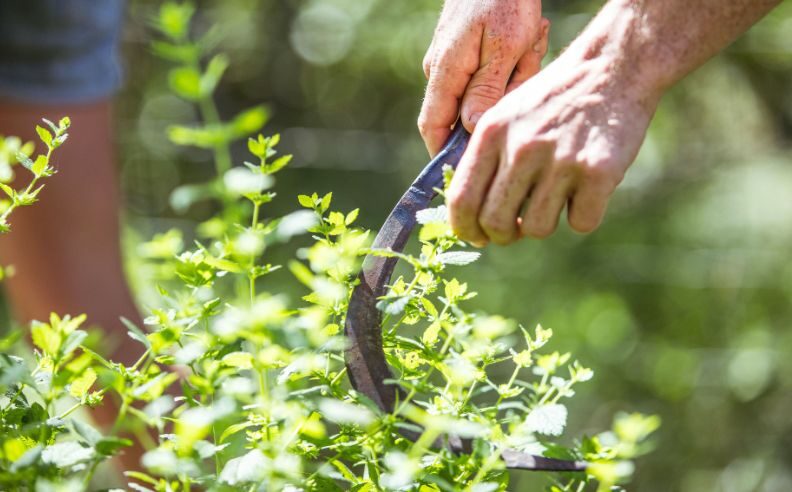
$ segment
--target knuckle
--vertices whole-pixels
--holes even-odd
[[[422,67],[426,78],[429,79],[431,72],[431,59],[429,54],[427,54],[424,58],[422,62]]]
[[[492,240],[495,244],[500,244],[503,242],[509,242],[514,233],[514,225],[502,217],[500,215],[488,212],[483,212],[479,219],[479,223],[482,228]]]
[[[529,140],[517,145],[507,153],[508,161],[514,164],[518,164],[523,162],[530,161],[537,155],[550,155],[554,148],[554,143],[532,139]]]
[[[457,46],[451,45],[435,51],[430,67],[431,72],[441,74],[448,77],[461,76],[472,76],[476,70],[479,61],[477,52],[471,52],[467,50],[460,51]]]
[[[425,136],[428,134],[431,127],[429,118],[426,111],[422,111],[419,116],[417,120],[417,126],[421,135]]]
[[[467,96],[474,100],[492,102],[499,100],[504,95],[505,89],[505,85],[495,81],[483,77],[478,80],[473,81],[467,91]]]
[[[572,158],[564,158],[560,159],[556,159],[553,163],[553,173],[560,177],[564,178],[578,174],[583,166],[581,163]]]
[[[462,222],[462,218],[470,215],[474,210],[472,204],[463,190],[451,188],[447,194],[447,205],[449,209],[449,216],[452,223],[460,224]]]
[[[491,112],[486,112],[479,121],[476,127],[476,130],[482,140],[487,141],[497,138],[501,135],[505,128],[505,124],[494,116],[493,117]]]
[[[581,214],[582,213],[570,213],[568,220],[571,229],[580,234],[589,234],[598,228],[600,222],[598,218]]]
[[[556,223],[551,222],[532,220],[529,219],[524,223],[523,232],[526,236],[536,239],[544,239],[552,235],[556,229]]]
[[[623,173],[615,171],[616,167],[612,161],[607,160],[597,162],[581,164],[582,173],[585,179],[591,183],[603,189],[611,191],[620,183],[623,178]]]

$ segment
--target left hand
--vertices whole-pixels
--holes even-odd
[[[446,0],[431,44],[423,61],[424,72],[428,80],[425,97],[417,125],[430,153],[433,157],[446,141],[458,117],[468,131],[473,132],[479,118],[507,93],[538,72],[546,51],[549,22],[541,17],[541,0]]]

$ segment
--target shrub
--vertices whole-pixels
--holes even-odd
[[[34,322],[30,330],[36,356],[32,362],[6,353],[0,356],[0,485],[13,490],[82,490],[88,488],[98,464],[129,449],[134,440],[146,448],[139,470],[126,471],[132,490],[335,490],[466,490],[480,492],[506,489],[510,478],[500,457],[506,447],[557,458],[589,461],[587,472],[548,475],[550,491],[609,490],[632,474],[630,459],[646,451],[645,439],[658,425],[658,418],[632,414],[617,415],[613,430],[563,446],[555,441],[567,424],[566,400],[594,373],[567,354],[545,350],[553,331],[538,326],[531,331],[511,320],[470,310],[476,293],[447,272],[479,257],[453,236],[442,206],[420,213],[419,253],[398,255],[410,272],[396,279],[378,305],[384,315],[384,340],[387,357],[406,396],[389,415],[349,387],[342,358],[346,341],[341,331],[363,253],[393,256],[393,252],[367,250],[370,234],[354,226],[359,211],[334,211],[331,193],[298,196],[301,209],[283,217],[267,217],[265,205],[275,198],[273,177],[291,158],[277,155],[278,135],[247,138],[252,163],[232,167],[230,143],[260,131],[268,118],[263,106],[246,110],[228,121],[219,120],[212,95],[229,61],[222,55],[214,55],[204,64],[207,42],[191,40],[191,5],[164,3],[154,24],[164,39],[153,44],[157,54],[175,63],[168,76],[172,91],[198,106],[203,124],[170,128],[171,141],[213,151],[217,173],[212,182],[175,189],[172,200],[182,210],[198,200],[213,200],[218,213],[197,227],[198,240],[188,248],[179,230],[162,233],[140,247],[140,255],[156,268],[160,301],[146,319],[146,331],[128,322],[129,335],[140,348],[141,356],[131,367],[104,359],[97,348],[87,346],[82,317],[52,315],[48,322]],[[22,192],[1,185],[8,198],[1,226],[15,207],[31,203],[39,191],[36,180],[51,175],[50,153],[66,139],[66,120],[38,132],[49,151],[35,160],[20,154],[19,161],[34,173],[34,182]],[[300,303],[291,302],[267,276],[281,267],[267,262],[272,248],[307,232],[312,245],[299,249],[287,268],[307,290]],[[115,425],[101,431],[75,415],[77,409],[111,404],[119,408]],[[471,453],[457,454],[434,444],[449,434],[474,439]],[[414,443],[403,436],[405,429],[421,435]]]

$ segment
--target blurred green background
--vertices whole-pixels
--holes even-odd
[[[529,326],[539,322],[556,330],[552,349],[571,351],[597,373],[572,402],[569,435],[603,430],[618,409],[658,414],[664,419],[655,452],[638,462],[638,475],[630,490],[701,492],[792,491],[792,147],[792,3],[786,2],[724,53],[681,83],[663,100],[640,156],[617,193],[602,229],[587,237],[572,234],[565,225],[548,241],[525,241],[509,248],[490,247],[476,266],[458,271],[480,294],[474,304],[481,309],[514,317]],[[282,133],[281,151],[295,154],[294,165],[282,175],[272,213],[295,210],[297,193],[334,191],[337,206],[345,210],[361,207],[361,224],[375,229],[427,158],[415,126],[424,84],[421,61],[440,8],[440,0],[220,0],[199,2],[199,30],[217,24],[220,49],[230,54],[232,65],[217,98],[226,117],[245,107],[265,101],[274,115],[266,131]],[[165,64],[150,55],[147,22],[160,2],[138,0],[131,5],[124,39],[127,84],[117,103],[121,169],[128,208],[128,245],[174,225],[188,227],[213,211],[196,205],[187,216],[175,214],[168,205],[169,191],[179,184],[204,180],[212,171],[209,153],[179,150],[167,142],[163,128],[174,122],[190,122],[197,118],[190,106],[168,94]],[[545,15],[552,20],[551,58],[582,29],[601,1],[547,2]],[[512,490],[539,490],[533,477],[517,474]],[[137,271],[134,280],[144,286],[146,273]],[[239,146],[235,161],[245,159],[245,149]]]

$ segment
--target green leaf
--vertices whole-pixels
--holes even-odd
[[[266,477],[266,470],[269,465],[269,460],[260,449],[253,449],[243,456],[229,460],[225,465],[219,476],[219,482],[234,486],[240,486],[245,483],[260,482]]]
[[[434,318],[437,318],[439,313],[436,308],[428,298],[422,297],[420,300],[422,305],[426,311],[428,315]]]
[[[436,260],[445,265],[457,265],[461,266],[469,264],[477,260],[482,255],[478,252],[458,251],[448,252],[442,253],[436,256]]]
[[[50,128],[53,132],[57,134],[60,129],[57,125],[50,120],[46,118],[42,118],[42,121],[46,123]]]
[[[453,234],[450,225],[444,222],[431,222],[422,226],[419,232],[419,240],[425,242],[432,241],[439,238],[449,237]]]
[[[332,200],[332,192],[329,192],[322,198],[320,208],[320,212],[322,213],[326,212],[329,208]]]
[[[558,436],[562,434],[567,422],[567,417],[568,413],[566,407],[560,404],[545,404],[534,408],[526,418],[524,424],[529,431],[545,435]]]
[[[36,176],[40,176],[44,173],[47,168],[49,161],[46,155],[41,154],[36,157],[36,159],[31,168],[31,170]]]
[[[97,376],[95,372],[92,368],[88,368],[81,376],[72,381],[69,387],[69,393],[74,397],[81,400],[84,399],[97,379]]]
[[[208,63],[205,73],[200,77],[200,91],[205,96],[212,95],[229,64],[228,58],[222,54],[217,54]]]
[[[32,170],[33,166],[33,161],[26,155],[20,152],[16,152],[16,158],[19,163],[23,165],[26,169],[31,170]]]
[[[114,437],[104,437],[95,444],[95,449],[97,453],[103,456],[112,456],[118,453],[118,451],[124,448],[133,446],[133,442],[129,439]]]
[[[254,425],[254,423],[249,421],[245,421],[240,423],[231,425],[224,430],[220,437],[218,441],[219,443],[223,443],[227,438],[245,429]]]
[[[310,288],[312,287],[314,280],[314,274],[308,267],[296,260],[291,260],[289,263],[289,269],[298,281]]]
[[[6,184],[2,183],[0,183],[0,189],[13,201],[16,194],[16,192],[11,187]]]
[[[154,25],[165,35],[176,40],[181,40],[186,36],[188,31],[190,22],[194,12],[194,6],[190,3],[179,3],[168,1],[163,4],[160,8],[159,14]]]
[[[37,125],[36,130],[42,142],[46,144],[48,148],[52,146],[51,145],[53,138],[52,134],[49,131],[42,127]]]
[[[410,296],[405,295],[392,298],[381,299],[376,305],[377,309],[382,310],[385,314],[394,315],[402,314],[410,300]]]
[[[233,352],[224,356],[222,359],[223,364],[231,367],[235,367],[241,369],[248,369],[252,368],[253,364],[253,358],[252,354],[245,352]]]
[[[204,262],[208,265],[212,266],[216,269],[233,273],[242,273],[244,270],[244,268],[238,264],[228,260],[224,259],[208,256],[204,258]]]
[[[300,205],[306,208],[310,208],[313,209],[314,207],[314,201],[307,195],[298,195],[298,201]]]
[[[233,134],[237,137],[243,137],[254,133],[260,130],[266,123],[269,117],[267,109],[263,106],[256,106],[240,113],[232,120],[231,125]]]
[[[350,225],[354,223],[357,218],[359,214],[359,208],[356,208],[346,215],[345,221],[345,225],[349,226]]]
[[[248,148],[251,153],[256,156],[263,159],[267,156],[265,154],[266,150],[266,145],[261,134],[258,138],[248,138]]]
[[[441,328],[441,324],[439,321],[435,321],[429,325],[429,326],[425,331],[422,336],[422,342],[427,346],[431,347],[435,345],[438,339]]]
[[[151,348],[151,344],[146,335],[140,328],[131,321],[124,317],[119,318],[121,321],[129,331],[128,332],[128,336],[133,339],[143,344],[147,348]]]
[[[285,155],[278,158],[270,164],[265,166],[265,172],[270,173],[268,174],[273,174],[279,171],[283,168],[290,163],[293,157],[292,155]]]
[[[190,127],[179,125],[173,125],[168,128],[168,135],[170,140],[177,145],[189,145],[208,149],[227,142],[231,139],[224,127],[218,125],[197,127]]]
[[[467,291],[467,284],[465,283],[460,284],[460,283],[457,279],[453,279],[446,282],[444,292],[446,298],[448,302],[452,304],[456,302],[456,300],[463,296]]]
[[[89,424],[79,419],[73,419],[72,422],[74,429],[88,444],[92,446],[101,440],[103,436],[99,431]]]
[[[200,100],[204,94],[201,87],[201,75],[194,68],[182,66],[175,68],[170,71],[168,79],[170,88],[178,95],[188,100],[195,101]]]
[[[88,461],[94,457],[94,450],[89,447],[85,447],[73,441],[64,441],[44,448],[41,454],[41,458],[44,463],[53,465],[63,469],[68,469],[75,465]]]
[[[41,349],[44,354],[52,356],[56,355],[60,347],[62,339],[60,334],[54,330],[48,324],[37,322],[35,322],[31,328],[31,335],[34,345]]]
[[[61,350],[63,355],[65,356],[69,355],[80,346],[87,336],[87,332],[80,330],[76,330],[68,334],[64,342]]]
[[[155,55],[163,59],[179,63],[190,63],[199,58],[200,54],[200,47],[193,44],[179,45],[163,41],[153,41],[151,44],[151,48]]]
[[[158,481],[154,478],[150,476],[140,472],[132,471],[124,471],[124,475],[130,478],[146,483],[153,485],[158,485]]]

